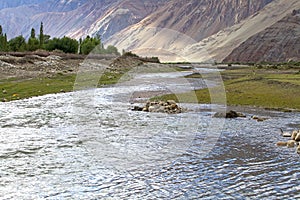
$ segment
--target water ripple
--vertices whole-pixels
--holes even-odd
[[[298,113],[290,113],[266,112],[270,119],[261,123],[251,120],[249,116],[245,119],[227,120],[219,138],[213,137],[215,133],[207,131],[211,120],[211,111],[198,113],[194,112],[177,115],[153,114],[129,111],[131,104],[122,102],[113,102],[113,99],[104,96],[119,92],[115,89],[104,88],[96,91],[96,99],[91,103],[89,98],[75,102],[75,108],[69,105],[74,98],[72,93],[50,95],[19,101],[0,104],[0,199],[280,199],[295,199],[300,198],[299,177],[299,158],[294,149],[279,148],[274,145],[281,137],[278,133],[279,126],[290,130],[290,125],[300,123]],[[190,105],[192,110],[196,110],[206,105]],[[214,148],[210,151],[206,150],[209,142],[213,142]],[[169,145],[174,139],[178,144],[173,146]],[[190,135],[190,140],[184,140]],[[209,137],[214,140],[204,140]],[[218,119],[213,119],[218,123]]]

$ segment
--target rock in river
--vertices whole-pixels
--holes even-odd
[[[132,110],[132,111],[136,111],[153,112],[162,113],[175,114],[180,113],[184,110],[182,108],[178,106],[176,102],[173,100],[172,100],[165,101],[154,101],[152,102],[148,101],[143,107],[135,106]]]
[[[228,113],[217,112],[214,116],[214,117],[219,118],[233,118],[244,117],[242,118],[246,117],[244,114],[236,112],[237,111],[230,110],[232,111],[226,112]]]

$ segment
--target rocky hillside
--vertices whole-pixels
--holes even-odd
[[[264,61],[271,62],[278,62],[294,60],[295,61],[300,61],[300,10],[293,10],[293,12],[289,14],[285,17],[279,21],[263,31],[251,37],[235,49],[234,49],[232,53],[224,59],[224,62],[260,62]]]

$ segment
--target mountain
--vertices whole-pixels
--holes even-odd
[[[174,54],[179,58],[170,58],[170,55],[167,55],[166,59],[182,60],[182,56],[186,57],[188,55],[182,55],[182,50],[220,31],[239,23],[243,20],[253,15],[272,2],[272,0],[258,0],[246,1],[226,0],[222,1],[214,0],[205,0],[201,1],[195,0],[190,0],[186,1],[170,1],[157,11],[148,16],[140,22],[123,30],[118,34],[109,39],[108,43],[116,46],[121,49],[132,50],[139,48],[134,52],[142,54],[150,49],[161,49],[169,54]],[[162,52],[158,52],[157,55],[162,54]]]
[[[260,32],[251,37],[236,48],[224,59],[224,62],[263,62],[261,61],[270,62],[278,62],[294,60],[299,60],[300,50],[300,9],[298,10],[294,10],[282,19],[277,22],[271,26]]]
[[[1,9],[17,7],[25,5],[31,5],[38,4],[48,1],[46,0],[1,0],[0,3],[0,11]]]
[[[150,1],[142,0],[38,0],[34,0],[26,2],[21,1],[10,8],[0,10],[0,23],[7,34],[9,38],[15,37],[21,34],[28,37],[32,27],[38,30],[41,22],[44,22],[44,32],[52,36],[57,37],[69,36],[78,39],[85,36],[90,35],[100,34],[104,40],[114,34],[127,27],[140,21],[166,2],[168,0],[154,0]]]
[[[117,2],[117,0],[100,0],[102,1],[94,0],[52,0],[42,1],[44,0],[36,1],[36,3],[31,3],[23,4],[17,7],[8,8],[0,10],[0,23],[7,34],[9,38],[15,37],[21,34],[28,36],[32,27],[38,30],[41,22],[44,22],[44,31],[45,33],[55,37],[61,37],[77,31],[81,29],[86,30],[113,4]]]
[[[44,33],[56,37],[68,36],[77,39],[91,35],[99,34],[106,45],[112,44],[122,49],[147,56],[158,56],[164,61],[229,61],[255,62],[265,60],[275,61],[293,59],[300,59],[300,54],[292,49],[297,47],[299,39],[298,30],[298,14],[292,14],[293,10],[300,10],[300,0],[294,0],[188,0],[182,1],[176,0],[57,0],[1,0],[0,5],[0,23],[10,39],[21,34],[28,37],[32,27],[39,30],[40,22],[44,22]]]
[[[87,33],[91,35],[100,34],[103,40],[107,39],[116,33],[130,26],[139,22],[147,16],[152,13],[165,4],[166,0],[154,0],[150,1],[146,0],[124,0],[114,5],[109,9],[100,17],[95,21],[87,31]],[[78,32],[74,33],[69,33],[70,36],[78,38],[82,36],[83,32]]]

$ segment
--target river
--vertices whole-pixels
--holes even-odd
[[[186,78],[183,82],[178,81],[185,72],[156,74],[140,74],[137,79],[144,79],[144,84],[139,81],[122,83],[115,86],[68,93],[54,94],[0,104],[0,199],[293,199],[300,198],[300,186],[299,157],[294,149],[280,148],[275,146],[276,141],[283,140],[279,134],[279,128],[292,130],[295,125],[300,123],[299,113],[284,113],[264,110],[263,115],[270,118],[262,123],[251,119],[252,111],[246,112],[247,118],[225,119],[212,118],[214,111],[224,106],[188,104],[179,104],[184,107],[189,108],[188,112],[172,115],[131,111],[133,91],[149,91],[158,90],[181,91],[185,89]],[[192,87],[201,88],[205,86],[204,81],[193,82]]]

